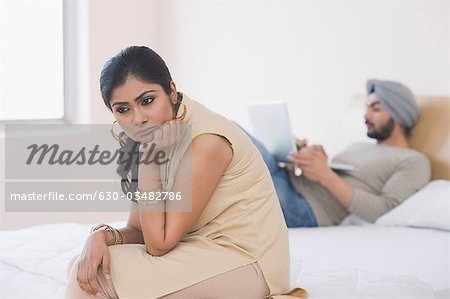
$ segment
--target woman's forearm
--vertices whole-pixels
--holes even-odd
[[[118,229],[121,234],[122,234],[123,240],[123,244],[143,244],[144,240],[142,232],[138,229],[133,227],[128,226]],[[111,232],[104,229],[94,232],[93,234],[102,234],[105,240],[106,244],[111,245],[113,245],[114,241],[114,237],[112,232]]]
[[[142,211],[140,214],[140,218],[141,226],[146,228],[145,231],[143,230],[144,243],[146,244],[147,252],[152,255],[160,256],[168,252],[170,249],[166,241],[166,226],[165,228],[166,221],[166,217],[165,212],[149,212]]]
[[[124,244],[143,244],[144,242],[142,231],[136,228],[127,226],[119,229],[122,235]]]
[[[143,241],[146,245],[147,251],[150,254],[158,256],[167,253],[166,249],[165,238],[166,234],[165,227],[166,221],[165,208],[164,210],[165,205],[164,201],[157,204],[157,209],[149,210],[144,207],[139,206],[139,216],[140,224],[142,229]],[[160,170],[160,166],[153,163],[149,164],[140,163],[139,168],[139,189],[144,192],[150,192],[150,194],[155,191],[161,191]]]

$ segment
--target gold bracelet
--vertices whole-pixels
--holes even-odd
[[[123,244],[123,237],[120,231],[107,224],[102,223],[97,225],[92,228],[91,229],[90,233],[92,234],[94,232],[103,228],[111,233],[113,238],[112,244],[107,244],[108,246],[120,244]]]
[[[107,244],[107,246],[115,245],[117,241],[117,238],[115,232],[114,234],[114,230],[110,225],[102,223],[95,226],[91,229],[91,233],[92,233],[98,230],[103,229],[111,233],[111,234],[113,238],[112,244]]]
[[[115,232],[117,241],[114,245],[119,244],[123,244],[123,237],[122,233],[118,230],[119,229],[113,228],[114,232]]]

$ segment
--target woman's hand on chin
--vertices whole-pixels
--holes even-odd
[[[184,131],[182,127],[186,125],[177,120],[171,120],[160,125],[156,125],[155,128],[149,130],[145,132],[138,136],[139,140],[138,140],[141,144],[138,150],[143,153],[147,153],[150,151],[158,151],[165,150],[179,143],[181,141]]]

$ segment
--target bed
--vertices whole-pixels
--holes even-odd
[[[373,225],[343,225],[336,227],[289,229],[291,258],[291,284],[304,286],[309,292],[311,298],[421,298],[448,298],[450,287],[450,264],[449,260],[450,232],[441,230],[405,227],[388,227]],[[19,230],[0,232],[0,298],[16,299],[21,298],[63,298],[67,271],[67,264],[72,257],[80,253],[91,224],[61,223],[35,226]],[[122,226],[126,222],[110,222],[115,226]]]
[[[430,158],[433,170],[433,181],[402,204],[372,224],[367,223],[353,216],[348,217],[340,226],[330,227],[289,229],[291,262],[291,284],[307,288],[311,299],[328,298],[421,298],[450,298],[450,211],[449,200],[450,196],[449,125],[448,127],[450,98],[429,98],[421,101],[422,116],[413,136],[412,145]],[[85,224],[66,222],[30,226],[26,228],[0,231],[0,298],[14,299],[23,298],[43,298],[50,299],[63,298],[67,273],[67,264],[72,257],[80,253],[85,240],[94,222]],[[123,226],[126,221],[105,221],[114,226]]]

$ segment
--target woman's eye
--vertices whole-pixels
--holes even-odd
[[[123,113],[128,111],[128,108],[124,107],[119,107],[116,111],[120,113]]]
[[[147,105],[153,102],[154,99],[152,98],[149,98],[145,99],[141,102],[143,105]]]

